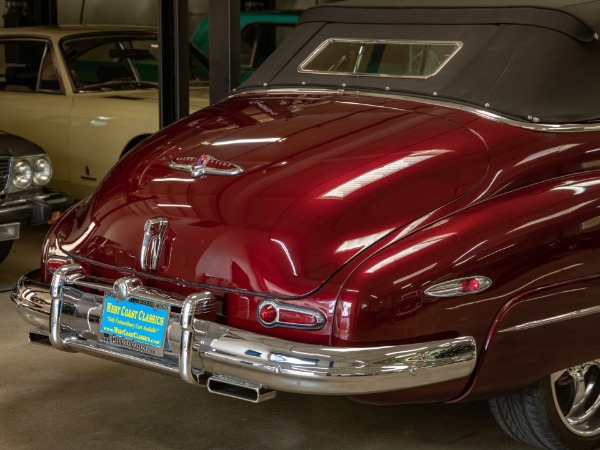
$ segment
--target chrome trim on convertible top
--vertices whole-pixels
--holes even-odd
[[[202,308],[202,303],[210,300],[211,294],[207,292],[192,294],[181,303],[181,312],[172,309],[168,318],[167,337],[162,357],[141,353],[103,341],[99,337],[104,295],[86,292],[79,287],[94,285],[101,290],[112,290],[114,286],[100,280],[83,276],[80,265],[74,264],[62,268],[53,281],[52,287],[27,276],[20,279],[12,295],[22,317],[37,327],[37,335],[51,335],[51,343],[59,349],[81,352],[180,377],[188,383],[204,385],[212,379],[214,384],[223,379],[233,379],[232,384],[247,384],[258,390],[263,388],[299,393],[353,395],[401,390],[468,377],[476,366],[476,346],[473,337],[460,337],[452,339],[401,345],[349,348],[332,347],[299,343],[255,333],[200,319],[196,315],[196,308]],[[136,284],[136,298],[144,298],[146,290],[153,293],[153,300],[164,298],[171,304],[174,299],[167,293],[145,289]],[[48,317],[52,316],[50,330]]]
[[[531,117],[532,122],[528,122],[507,117],[494,112],[468,105],[453,103],[449,101],[439,100],[435,100],[419,96],[413,96],[406,94],[395,94],[388,92],[378,92],[364,91],[351,89],[344,86],[339,89],[299,88],[280,88],[260,89],[256,88],[245,90],[239,90],[230,97],[234,97],[238,95],[252,94],[256,93],[281,94],[291,93],[296,94],[340,94],[350,92],[359,95],[374,97],[380,97],[419,102],[430,105],[446,107],[475,114],[485,118],[513,126],[534,131],[543,132],[591,132],[600,131],[600,122],[587,124],[574,123],[552,124],[536,122],[537,118]]]

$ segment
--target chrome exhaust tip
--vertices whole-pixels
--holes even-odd
[[[43,345],[47,346],[51,346],[51,343],[48,335],[31,331],[33,332],[29,332],[28,339],[30,343],[35,344]]]
[[[226,396],[254,403],[258,403],[272,399],[276,396],[276,391],[265,388],[262,385],[248,382],[220,374],[216,374],[208,378],[206,386],[209,392]]]

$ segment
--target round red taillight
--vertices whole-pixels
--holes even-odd
[[[278,312],[276,307],[272,304],[268,303],[261,307],[259,314],[260,319],[266,324],[270,324],[274,323],[277,319]]]
[[[473,278],[469,280],[469,290],[475,292],[479,290],[480,286],[479,281],[475,278]]]
[[[480,286],[479,281],[475,278],[472,278],[468,279],[462,280],[461,284],[461,288],[463,293],[477,292],[479,290]]]

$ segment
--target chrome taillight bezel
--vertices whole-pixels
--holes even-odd
[[[303,306],[289,304],[278,301],[268,299],[270,300],[264,300],[258,305],[257,312],[257,319],[262,326],[269,328],[282,327],[309,330],[318,330],[324,328],[327,319],[323,313],[315,309]],[[315,322],[309,324],[286,321],[284,318],[286,312],[293,314],[298,314],[313,318]],[[261,317],[261,311],[267,307],[275,308],[277,314],[275,320],[271,322],[266,322]]]
[[[478,276],[464,277],[460,278],[438,283],[424,290],[425,296],[441,298],[461,296],[477,294],[486,290],[492,285],[492,280],[485,276],[476,275]],[[476,287],[472,287],[472,282],[476,282]],[[465,289],[465,285],[470,286]]]

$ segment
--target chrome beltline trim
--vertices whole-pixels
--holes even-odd
[[[181,304],[181,314],[171,311],[163,357],[142,354],[99,340],[103,296],[85,293],[77,288],[78,284],[89,285],[90,281],[77,274],[79,265],[66,266],[54,279],[52,287],[24,276],[20,279],[12,295],[21,317],[37,327],[37,333],[51,336],[52,344],[57,348],[85,353],[180,377],[187,383],[203,385],[210,376],[229,377],[272,389],[298,393],[355,395],[407,389],[467,377],[472,373],[476,364],[476,346],[473,337],[467,337],[404,345],[357,348],[342,348],[298,343],[242,330],[193,317],[195,308],[212,295],[208,292],[192,294]],[[51,329],[48,321],[52,317]],[[56,295],[53,299],[51,289]]]
[[[600,313],[600,305],[579,310],[538,320],[527,322],[514,326],[500,330],[499,333],[519,331],[535,328],[551,324],[565,321]]]
[[[544,132],[557,132],[561,133],[572,132],[589,132],[600,131],[600,122],[592,124],[585,124],[569,123],[559,124],[537,123],[538,118],[531,117],[532,122],[528,122],[514,119],[501,115],[497,113],[472,106],[465,105],[442,100],[435,100],[418,96],[413,96],[405,94],[395,94],[388,92],[375,93],[370,91],[366,91],[344,88],[337,89],[301,88],[266,88],[264,89],[251,89],[238,91],[230,97],[238,95],[262,93],[273,94],[337,94],[350,93],[364,96],[390,98],[408,101],[418,102],[430,105],[444,107],[469,112],[494,121],[513,126],[533,131]]]

